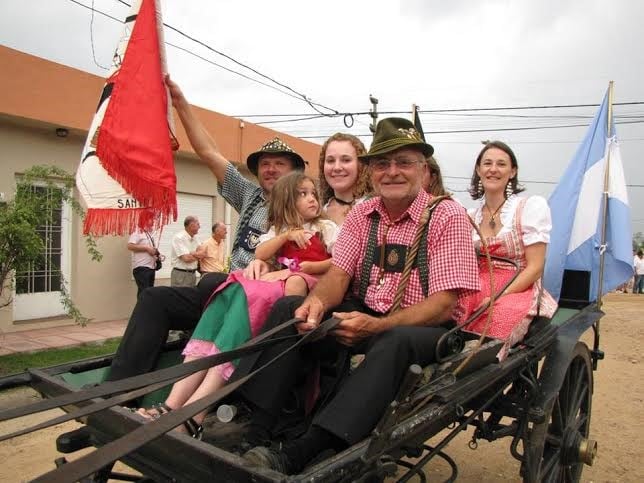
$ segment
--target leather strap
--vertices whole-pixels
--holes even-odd
[[[165,386],[188,375],[244,356],[258,351],[279,341],[275,339],[266,340],[280,331],[297,323],[298,319],[291,319],[260,335],[234,350],[217,354],[156,371],[116,381],[107,382],[95,387],[66,394],[54,398],[42,400],[32,404],[0,411],[0,422],[11,419],[63,406],[77,403],[104,396],[125,392],[163,382]]]
[[[155,384],[151,384],[139,389],[108,398],[99,402],[76,409],[57,417],[26,428],[21,429],[12,433],[0,436],[0,442],[19,436],[43,429],[72,420],[78,419],[114,406],[120,405],[139,397],[151,393],[176,382],[186,376],[180,376],[170,380],[159,382]],[[300,336],[297,334],[289,336],[280,337],[257,343],[254,348],[258,350],[274,344],[298,337]]]
[[[316,340],[323,337],[339,323],[338,319],[332,318],[323,322],[314,330],[303,335],[289,348],[261,367],[236,381],[229,384],[214,393],[141,426],[124,436],[105,445],[93,452],[36,478],[33,482],[62,483],[79,480],[97,471],[101,468],[121,458],[178,426],[188,419],[211,406],[234,391],[244,383],[289,352],[308,342]]]

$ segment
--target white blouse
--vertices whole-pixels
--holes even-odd
[[[552,228],[550,209],[545,198],[538,196],[530,196],[526,200],[521,216],[522,238],[524,245],[528,246],[540,242],[549,243],[550,239],[550,232]],[[514,218],[519,202],[522,198],[514,194],[506,200],[500,212],[500,219],[502,227],[497,236],[510,232],[514,225]],[[468,213],[478,226],[482,220],[482,211],[485,201],[484,197],[479,200],[477,207],[468,210]],[[473,230],[473,240],[478,242],[479,238],[478,233]]]
[[[312,224],[308,222],[303,225],[303,229],[312,233],[321,233],[321,237],[328,253],[331,254],[334,245],[337,239],[339,228],[333,221],[325,219],[320,219]],[[276,237],[275,227],[271,226],[267,233],[264,234],[259,237],[259,243],[262,243]],[[282,230],[282,233],[286,231],[288,230]]]

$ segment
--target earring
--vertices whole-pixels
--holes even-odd
[[[510,197],[513,193],[513,189],[511,181],[511,178],[506,185],[505,190],[505,194],[506,198]]]
[[[483,185],[481,180],[479,178],[477,185],[477,192],[480,196],[481,195],[485,192],[484,191]]]

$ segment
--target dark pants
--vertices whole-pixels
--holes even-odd
[[[167,339],[169,330],[192,330],[198,323],[204,306],[212,292],[225,280],[227,275],[222,273],[213,273],[203,276],[197,287],[154,287],[146,289],[142,292],[134,308],[127,327],[111,365],[110,372],[106,380],[117,380],[145,373],[154,369],[161,351]]]
[[[148,267],[137,267],[133,269],[133,276],[137,285],[137,299],[139,298],[144,289],[154,286],[155,278],[155,270]]]
[[[640,294],[644,293],[644,275],[635,275],[635,279],[633,287],[633,293],[636,294]]]
[[[366,437],[379,421],[387,406],[394,398],[405,374],[411,364],[426,365],[435,361],[435,350],[438,340],[447,330],[441,327],[397,327],[364,341],[358,352],[365,352],[365,359],[347,378],[333,397],[314,418],[313,424],[327,430],[351,445]],[[297,379],[297,369],[308,363],[312,353],[319,354],[330,350],[341,351],[347,348],[334,341],[332,335],[314,345],[324,345],[322,352],[305,345],[299,351],[292,351],[274,363],[240,389],[245,398],[271,415],[277,418]],[[275,304],[265,325],[264,330],[274,327],[293,317],[294,310],[301,304],[302,297],[284,297]],[[249,367],[258,367],[285,350],[290,343],[286,342],[266,349],[254,361],[244,358],[235,374],[247,372]],[[369,309],[356,300],[347,300],[333,310],[337,312],[356,310],[369,313]],[[289,332],[294,332],[296,328],[290,328]]]

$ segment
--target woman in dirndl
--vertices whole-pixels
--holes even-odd
[[[502,292],[497,293],[515,275],[515,268],[506,263],[493,260],[493,280],[496,296],[492,318],[487,329],[486,336],[505,341],[496,357],[501,361],[507,357],[509,349],[523,339],[533,318],[537,315],[552,318],[558,304],[542,286],[541,279],[545,262],[546,247],[549,242],[551,223],[550,211],[546,200],[539,196],[521,197],[516,195],[524,190],[518,183],[518,166],[515,154],[505,143],[498,141],[487,142],[478,155],[471,182],[470,195],[479,202],[475,208],[468,210],[470,216],[478,227],[487,245],[487,249],[491,255],[512,259],[518,263],[519,274]],[[467,314],[471,314],[490,301],[492,290],[492,279],[487,259],[483,255],[479,260],[481,290],[467,297],[463,305]],[[465,327],[465,331],[481,334],[487,326],[487,310]],[[484,250],[479,234],[473,229],[473,237],[476,247]]]

